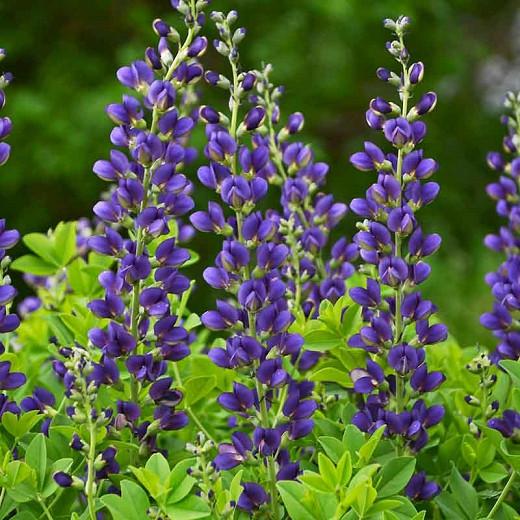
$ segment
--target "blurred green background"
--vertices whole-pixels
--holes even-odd
[[[389,34],[382,27],[382,18],[408,14],[414,23],[407,43],[413,57],[426,63],[425,88],[439,92],[438,108],[429,119],[429,136],[425,143],[426,152],[442,164],[437,179],[443,187],[437,203],[421,213],[426,230],[442,232],[445,244],[434,261],[434,273],[424,290],[440,307],[442,317],[462,344],[491,341],[478,323],[478,315],[490,306],[491,298],[482,278],[485,272],[498,266],[499,256],[486,251],[482,245],[483,236],[500,226],[483,188],[493,177],[484,163],[487,149],[499,149],[503,131],[498,119],[501,96],[507,88],[519,88],[520,8],[516,0],[213,0],[211,7],[218,10],[239,9],[241,23],[248,28],[248,37],[242,45],[242,61],[245,67],[257,68],[262,61],[274,63],[276,81],[286,87],[283,112],[302,110],[306,116],[305,137],[315,145],[319,159],[327,158],[331,165],[328,189],[344,202],[362,194],[373,178],[353,170],[347,159],[367,139],[378,138],[364,125],[364,113],[370,97],[393,95],[392,89],[375,79],[376,67],[393,65],[383,46]],[[115,69],[142,56],[145,47],[156,42],[150,27],[154,17],[163,16],[175,24],[177,19],[166,0],[0,0],[0,45],[10,52],[4,66],[15,74],[16,82],[9,90],[6,112],[14,121],[12,158],[0,177],[1,214],[23,232],[43,231],[60,221],[89,215],[103,184],[90,172],[93,162],[108,155],[110,123],[104,114],[104,105],[119,98],[123,90],[115,79]],[[351,235],[355,218],[349,217],[340,231]],[[210,66],[223,66],[214,52],[208,54]],[[203,240],[198,245],[213,256]],[[196,201],[203,206],[204,193]]]

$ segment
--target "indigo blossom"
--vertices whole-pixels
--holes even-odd
[[[256,93],[250,97],[250,102],[265,109],[267,132],[257,132],[254,137],[255,148],[247,159],[251,167],[271,184],[280,185],[282,213],[278,216],[280,240],[291,248],[291,260],[283,271],[288,284],[290,306],[297,312],[301,305],[306,316],[317,316],[319,305],[325,299],[334,302],[346,292],[345,280],[353,274],[355,269],[351,262],[357,258],[358,248],[356,244],[350,244],[342,237],[332,246],[330,255],[325,256],[331,232],[341,221],[348,211],[347,204],[335,201],[333,195],[322,192],[329,169],[328,164],[316,161],[311,145],[293,139],[304,127],[304,115],[299,112],[291,114],[283,121],[279,102],[284,88],[275,86],[270,80],[271,64],[257,72]]]
[[[156,20],[152,25],[159,38],[158,47],[146,49],[145,59],[119,69],[116,78],[133,93],[123,96],[122,102],[108,105],[105,112],[116,125],[110,136],[114,149],[107,160],[98,160],[93,167],[94,174],[111,184],[109,195],[94,206],[94,213],[103,225],[103,232],[88,239],[90,250],[114,259],[114,267],[99,274],[99,281],[104,293],[102,297],[91,301],[88,306],[93,314],[104,321],[88,332],[88,345],[61,349],[65,361],[55,363],[56,372],[62,376],[70,399],[78,403],[70,407],[71,419],[86,424],[84,437],[74,444],[87,452],[87,474],[84,487],[90,515],[94,519],[94,501],[97,481],[116,471],[115,451],[103,440],[104,451],[98,454],[95,443],[100,431],[107,430],[105,438],[127,427],[141,444],[140,455],[145,456],[158,449],[157,436],[159,432],[180,429],[188,423],[187,411],[179,409],[184,395],[174,385],[173,373],[176,377],[176,385],[182,386],[176,363],[190,354],[189,345],[193,338],[184,326],[184,311],[193,284],[179,270],[191,258],[190,252],[178,245],[193,233],[179,219],[193,208],[192,184],[181,171],[195,158],[195,151],[188,147],[188,137],[195,123],[196,114],[192,113],[193,86],[204,74],[198,59],[206,50],[208,39],[199,35],[204,19],[203,10],[209,1],[189,2],[174,0],[171,5],[183,17],[187,30],[184,38],[164,21]],[[104,385],[111,386],[122,397],[109,408],[99,409],[97,402],[98,388]]]
[[[363,431],[371,433],[381,427],[385,427],[385,435],[395,440],[397,451],[417,453],[429,440],[428,429],[442,421],[445,409],[440,405],[428,405],[422,395],[438,388],[446,377],[441,373],[427,370],[425,347],[444,341],[447,336],[447,327],[432,320],[437,308],[423,297],[416,287],[430,275],[430,266],[423,260],[437,251],[441,242],[440,235],[424,233],[417,219],[418,210],[435,199],[439,190],[438,183],[427,181],[437,169],[437,163],[424,155],[418,147],[426,133],[426,125],[420,118],[434,108],[437,96],[431,91],[420,97],[414,106],[409,106],[411,96],[422,79],[424,66],[420,62],[412,63],[404,43],[404,33],[410,21],[405,16],[395,21],[386,19],[385,26],[394,32],[396,38],[387,44],[387,49],[401,67],[399,74],[380,68],[377,76],[398,89],[400,105],[378,97],[372,100],[366,115],[368,126],[381,132],[395,150],[387,154],[373,142],[365,142],[364,151],[352,154],[350,161],[359,171],[377,171],[377,182],[368,189],[365,198],[353,199],[351,210],[363,219],[357,225],[359,231],[354,237],[364,264],[361,269],[367,276],[366,288],[357,287],[350,290],[350,297],[363,308],[364,327],[348,341],[351,347],[364,349],[368,354],[367,365],[351,371],[355,391],[364,396],[362,408],[354,415],[352,422]],[[438,486],[425,483],[424,476],[419,473],[412,478],[406,493],[415,498],[430,498],[439,492]]]
[[[18,328],[20,321],[17,315],[11,311],[12,303],[17,293],[16,289],[12,286],[10,277],[7,273],[11,260],[6,252],[16,245],[21,237],[17,230],[11,230],[7,228],[5,219],[0,219],[0,417],[7,412],[19,415],[21,411],[15,401],[11,400],[7,392],[14,390],[25,384],[26,377],[23,373],[12,370],[11,362],[7,360],[1,360],[2,356],[9,348],[10,335]],[[3,116],[0,120],[0,166],[4,165],[9,158],[11,147],[5,140],[11,132],[12,124],[9,117]],[[0,108],[4,108],[6,100],[5,89],[12,80],[12,74],[3,72],[0,76]],[[6,56],[5,50],[0,49],[0,60]]]
[[[500,174],[498,181],[489,184],[486,189],[489,196],[496,201],[496,212],[507,221],[500,229],[498,234],[491,234],[485,237],[485,245],[493,251],[502,252],[506,258],[497,271],[486,275],[486,282],[490,287],[494,298],[493,311],[481,315],[481,324],[492,332],[498,341],[495,351],[490,356],[495,363],[502,359],[520,359],[520,331],[518,325],[518,320],[520,305],[519,293],[520,257],[520,194],[518,184],[520,176],[520,94],[509,92],[506,97],[504,105],[511,114],[502,116],[502,120],[508,132],[503,141],[504,154],[497,152],[490,152],[487,157],[488,166]]]
[[[312,398],[313,384],[304,380],[294,380],[290,361],[298,359],[303,343],[303,337],[287,332],[294,318],[288,307],[286,296],[289,291],[282,272],[290,262],[290,249],[279,241],[279,218],[268,211],[264,214],[258,208],[258,203],[267,195],[269,182],[260,171],[265,162],[255,158],[269,155],[268,146],[254,137],[265,123],[265,107],[256,106],[243,113],[240,109],[258,78],[254,72],[239,72],[239,57],[238,44],[246,33],[243,28],[233,29],[238,13],[232,11],[226,15],[218,12],[211,13],[220,35],[214,44],[217,51],[228,59],[232,75],[230,79],[221,74],[207,71],[206,80],[229,91],[229,116],[208,107],[201,107],[200,115],[206,126],[207,144],[204,151],[209,163],[198,170],[199,181],[220,195],[221,202],[209,202],[208,211],[197,211],[190,217],[194,227],[203,232],[213,232],[223,237],[223,245],[214,265],[204,270],[204,278],[210,286],[228,293],[226,299],[217,300],[216,309],[205,312],[201,318],[204,325],[212,330],[229,332],[226,343],[209,350],[209,356],[216,365],[234,371],[237,376],[230,391],[222,393],[218,399],[219,404],[235,416],[238,429],[231,437],[231,443],[220,443],[214,463],[217,470],[229,470],[241,464],[256,464],[260,482],[243,482],[243,491],[238,501],[238,507],[250,513],[269,506],[271,518],[280,519],[280,506],[276,485],[277,479],[294,479],[299,472],[299,464],[289,460],[290,442],[308,435],[313,427],[312,415],[318,405]]]

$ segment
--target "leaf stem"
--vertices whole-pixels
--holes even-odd
[[[493,507],[485,519],[493,519],[500,507],[503,502],[507,496],[513,484],[516,477],[516,471],[512,468],[512,472],[505,486]]]

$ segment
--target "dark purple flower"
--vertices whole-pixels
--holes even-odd
[[[406,487],[405,490],[406,495],[413,500],[421,501],[430,500],[439,494],[442,488],[435,481],[428,481],[425,472],[420,472],[413,475]]]
[[[245,482],[242,484],[243,490],[236,505],[241,509],[250,513],[264,504],[268,503],[270,500],[268,495],[262,486],[253,482]]]

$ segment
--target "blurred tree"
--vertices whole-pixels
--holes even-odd
[[[219,10],[237,9],[249,34],[242,61],[252,68],[267,60],[274,64],[278,82],[286,86],[284,112],[300,110],[306,114],[306,136],[332,165],[329,189],[345,202],[363,192],[370,180],[349,166],[348,157],[366,139],[380,139],[364,126],[364,112],[370,98],[391,92],[374,77],[377,66],[391,66],[391,59],[384,51],[385,32],[380,20],[406,13],[414,21],[409,47],[414,57],[426,63],[426,85],[439,93],[439,107],[430,117],[427,153],[440,161],[438,177],[443,193],[435,206],[426,211],[430,230],[440,230],[446,242],[435,261],[435,273],[425,290],[438,302],[446,321],[463,342],[490,339],[478,325],[478,316],[492,301],[482,280],[484,272],[500,261],[481,246],[483,236],[500,225],[483,188],[490,177],[485,164],[486,150],[499,147],[501,132],[496,112],[483,102],[488,96],[485,72],[497,55],[505,59],[514,51],[511,40],[512,22],[519,11],[517,0],[428,0],[325,0],[214,0],[212,7]],[[104,106],[121,95],[122,89],[115,80],[116,68],[142,56],[143,48],[151,41],[150,20],[161,15],[173,21],[168,0],[67,0],[2,0],[0,7],[1,45],[10,52],[5,66],[15,74],[16,82],[10,93],[9,114],[14,121],[12,161],[0,181],[2,214],[23,231],[47,229],[58,221],[88,215],[103,185],[91,172],[93,162],[107,154],[110,123],[104,115]],[[209,67],[221,64],[215,53],[208,52]],[[350,235],[353,217],[342,228]],[[201,190],[196,201],[204,205],[205,193]],[[211,244],[201,243],[209,255]]]

